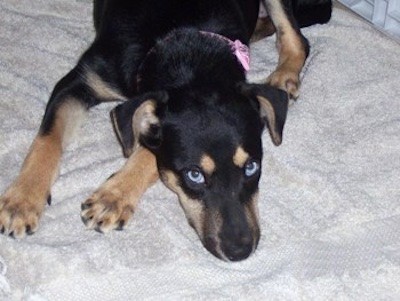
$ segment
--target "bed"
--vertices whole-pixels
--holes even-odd
[[[330,24],[311,27],[302,31],[313,46],[302,75],[301,96],[289,109],[282,146],[275,147],[264,132],[263,174],[260,183],[260,219],[262,234],[257,251],[247,261],[228,263],[217,259],[205,250],[186,220],[175,195],[159,182],[146,192],[127,230],[104,235],[86,229],[80,219],[80,204],[112,173],[124,164],[121,150],[113,132],[108,113],[116,104],[104,104],[93,109],[76,139],[67,147],[59,177],[52,191],[53,203],[45,210],[38,233],[23,240],[16,240],[0,235],[0,300],[98,300],[400,300],[400,44],[376,30],[369,24],[343,9],[335,7]],[[16,175],[37,131],[50,93],[57,80],[72,68],[80,55],[93,39],[91,1],[77,0],[1,0],[0,9],[0,191],[4,191]],[[271,37],[251,45],[251,70],[247,77],[253,82],[260,82],[273,70],[277,62],[275,39]]]

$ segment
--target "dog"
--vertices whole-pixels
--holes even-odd
[[[96,37],[74,68],[57,83],[51,95],[38,133],[32,144],[19,175],[0,198],[0,232],[19,239],[38,230],[40,217],[46,204],[51,204],[51,187],[57,177],[61,155],[75,129],[90,108],[104,102],[113,101],[121,102],[111,113],[112,123],[127,160],[124,166],[110,178],[82,204],[81,218],[88,228],[103,232],[124,229],[133,214],[143,193],[160,178],[166,186],[176,193],[190,225],[194,228],[206,249],[218,258],[228,261],[242,261],[255,251],[260,237],[259,219],[257,210],[258,184],[261,173],[262,151],[261,136],[264,128],[268,129],[273,143],[280,146],[287,112],[289,99],[299,96],[299,75],[309,53],[309,43],[298,28],[328,21],[331,15],[331,0],[266,0],[260,2],[269,15],[259,20],[260,0],[94,0],[94,22]],[[248,46],[251,38],[257,39],[276,32],[279,60],[275,71],[262,83],[246,83],[246,71],[248,67]]]

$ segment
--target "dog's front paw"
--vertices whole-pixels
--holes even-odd
[[[82,208],[81,216],[82,220],[89,229],[94,229],[100,232],[108,232],[112,230],[122,230],[127,224],[134,212],[142,195],[148,187],[158,179],[158,172],[154,155],[146,149],[139,146],[129,158],[121,170],[114,174],[88,199],[82,204]]]
[[[278,88],[287,92],[290,98],[297,99],[299,95],[299,89],[300,85],[299,74],[282,65],[270,75],[267,79],[267,83],[274,87]]]
[[[17,185],[10,187],[4,195],[0,197],[0,233],[16,238],[22,238],[27,235],[31,235],[38,230],[39,220],[44,208],[44,197],[31,193],[27,192],[20,186]]]
[[[113,188],[104,185],[82,204],[81,218],[85,225],[90,229],[94,229],[99,232],[106,233],[112,230],[122,230],[126,225],[128,221],[134,213],[134,207],[124,197],[124,193],[115,187]]]

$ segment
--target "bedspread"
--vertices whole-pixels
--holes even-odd
[[[400,300],[400,45],[348,12],[335,8],[330,24],[305,28],[303,32],[310,42],[312,49],[302,74],[301,96],[289,109],[282,146],[273,146],[266,132],[264,136],[263,174],[260,183],[260,219],[262,234],[257,251],[248,260],[229,264],[215,258],[205,250],[186,220],[175,195],[158,183],[145,193],[137,212],[126,230],[105,235],[86,229],[80,219],[80,205],[106,178],[123,164],[122,152],[113,133],[108,113],[115,103],[100,105],[91,111],[78,136],[67,148],[63,157],[60,175],[52,191],[53,204],[46,208],[38,233],[21,241],[0,236],[0,300],[320,300]],[[91,19],[91,1],[77,0],[1,0],[0,6],[0,192],[4,191],[16,175],[40,124],[47,100],[55,83],[74,66],[79,56],[95,37]],[[274,36],[251,45],[251,70],[248,75],[249,81],[260,82],[273,70],[277,62]]]

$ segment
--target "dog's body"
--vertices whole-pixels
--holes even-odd
[[[237,52],[249,42],[258,21],[259,0],[134,0],[96,0],[94,4],[94,21],[97,33],[95,41],[83,55],[75,68],[57,84],[51,96],[38,134],[25,161],[19,176],[0,199],[0,232],[17,237],[35,232],[46,201],[50,202],[50,188],[57,175],[61,155],[70,135],[88,108],[106,101],[126,101],[111,112],[113,124],[128,160],[123,168],[107,180],[82,206],[82,219],[87,226],[103,232],[124,227],[133,213],[142,194],[160,176],[164,183],[177,194],[190,224],[194,227],[206,248],[217,257],[227,260],[240,260],[246,258],[255,250],[260,235],[256,202],[262,157],[261,136],[265,124],[276,146],[281,143],[289,96],[298,97],[299,74],[308,54],[308,43],[301,33],[297,24],[306,26],[330,20],[331,0],[268,0],[264,3],[269,15],[269,28],[276,30],[279,55],[278,67],[265,84],[246,84],[244,65]]]

